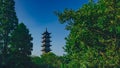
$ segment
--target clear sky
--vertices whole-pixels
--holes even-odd
[[[57,55],[63,55],[64,53],[64,51],[62,47],[66,46],[65,45],[65,41],[64,39],[69,33],[69,32],[65,30],[65,25],[59,23],[58,18],[54,13],[54,11],[62,11],[66,8],[70,9],[74,9],[75,10],[81,7],[83,4],[88,2],[88,0],[15,0],[16,4],[15,5],[17,16],[19,20],[19,22],[21,22],[25,23],[25,24],[29,30],[32,35],[33,39],[33,49],[32,53],[33,55],[37,55],[38,56],[42,54],[41,51],[42,47],[41,49],[42,42],[41,44],[42,38],[41,40],[42,35],[41,34],[45,31],[46,27],[48,28],[48,32],[49,32],[53,33],[51,35],[52,39],[51,37],[52,42],[51,43],[52,47],[51,45],[52,52],[56,54]]]

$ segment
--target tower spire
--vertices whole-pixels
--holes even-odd
[[[46,28],[46,33],[47,31],[47,26]]]
[[[42,40],[43,38],[42,43],[42,51],[43,53],[47,53],[51,51],[50,46],[51,46],[50,43],[51,42],[50,37],[51,39],[50,34],[52,34],[48,32],[46,27],[46,31],[41,35],[43,35]]]

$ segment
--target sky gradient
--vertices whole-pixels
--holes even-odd
[[[84,4],[88,2],[88,0],[15,0],[16,4],[15,3],[15,8],[19,22],[21,22],[25,23],[25,24],[29,30],[32,35],[33,39],[33,48],[32,55],[40,56],[42,54],[41,51],[42,47],[41,49],[42,42],[41,44],[42,38],[41,40],[42,35],[41,34],[46,30],[44,29],[48,28],[48,32],[49,32],[53,33],[51,35],[52,39],[51,37],[52,42],[51,43],[52,47],[51,45],[52,52],[56,54],[57,55],[63,55],[64,53],[63,47],[65,46],[65,39],[64,39],[69,33],[69,32],[65,30],[65,25],[59,23],[58,18],[54,13],[54,11],[63,11],[65,8],[77,10],[79,8]]]

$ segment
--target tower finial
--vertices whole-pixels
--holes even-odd
[[[46,28],[46,33],[47,31],[47,26]]]

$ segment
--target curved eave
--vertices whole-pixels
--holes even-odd
[[[42,43],[49,43],[53,41],[51,41],[42,41]]]
[[[43,36],[42,39],[49,38],[51,38],[51,36],[45,37],[47,36]]]
[[[53,45],[47,45],[45,44],[40,47],[49,47]]]
[[[42,34],[42,35],[49,34],[50,35],[52,33],[45,32],[43,33]]]
[[[48,50],[44,49],[40,50],[43,51],[47,51],[45,52],[53,51],[50,49]]]

